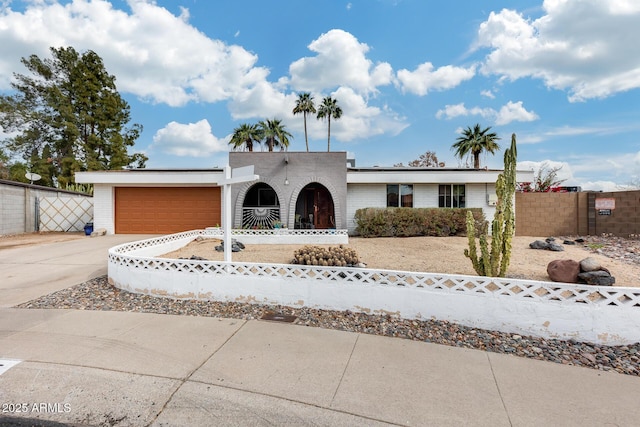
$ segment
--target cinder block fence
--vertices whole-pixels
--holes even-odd
[[[0,180],[0,235],[40,231],[41,229],[41,218],[46,220],[42,227],[42,231],[81,231],[85,223],[91,221],[93,214],[92,197],[86,194],[46,187],[4,180]],[[55,211],[48,210],[44,212],[40,211],[40,201],[45,199],[49,202],[45,205],[52,207]]]
[[[516,193],[516,235],[525,236],[590,235],[611,234],[622,237],[628,237],[632,234],[640,234],[640,191],[623,191],[619,192],[538,193]]]

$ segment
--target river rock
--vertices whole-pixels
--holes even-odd
[[[580,273],[580,264],[576,261],[568,259],[556,260],[550,262],[547,267],[547,272],[551,280],[555,282],[572,283],[578,283],[578,276]]]
[[[548,242],[548,250],[555,251],[564,251],[564,247],[561,245],[552,241],[553,242]]]
[[[598,270],[594,271],[585,272],[578,274],[578,278],[586,283],[590,285],[603,286],[612,286],[615,282],[615,278],[608,272],[604,270]]]
[[[548,249],[549,245],[549,243],[544,241],[538,240],[535,241],[530,243],[529,246],[532,249]]]
[[[537,240],[529,244],[530,249],[539,249],[555,251],[564,251],[564,247],[560,244],[556,243],[554,238],[547,238],[546,241]]]
[[[95,230],[90,234],[90,238],[91,237],[103,236],[106,235],[107,231],[105,228],[100,228]]]
[[[241,242],[235,239],[231,239],[232,246],[231,244],[232,252],[240,252],[245,249],[245,245]],[[219,252],[224,252],[224,240],[223,242],[222,240],[220,245],[214,247],[215,250]]]
[[[595,259],[591,257],[589,257],[580,261],[580,267],[582,272],[587,272],[601,270],[602,268],[600,262]]]

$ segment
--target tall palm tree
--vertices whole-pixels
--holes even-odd
[[[305,139],[306,147],[306,151],[309,152],[309,148],[307,132],[307,114],[316,113],[315,104],[314,106],[313,98],[310,93],[299,93],[296,101],[296,105],[292,111],[294,115],[301,113],[303,114],[304,122]]]
[[[452,147],[455,151],[455,155],[461,159],[468,154],[472,154],[474,161],[474,169],[480,169],[480,154],[484,151],[493,154],[501,147],[495,142],[500,139],[495,132],[490,132],[491,126],[481,130],[480,124],[476,124],[473,128],[469,127],[462,132],[462,136],[458,137],[456,142]]]
[[[275,119],[268,119],[265,121],[260,121],[258,124],[262,137],[265,141],[269,152],[272,152],[275,147],[280,147],[282,150],[289,147],[289,140],[292,136],[285,128],[286,126],[280,120],[273,118]]]
[[[342,110],[337,104],[337,100],[336,100],[329,96],[324,98],[321,105],[319,106],[317,114],[317,119],[322,119],[326,117],[328,120],[328,147],[327,151],[330,151],[330,136],[331,118],[338,119],[342,116]]]
[[[252,153],[254,145],[254,142],[259,144],[262,137],[261,132],[257,125],[253,124],[248,124],[244,123],[234,129],[229,145],[233,145],[233,149],[243,148]]]

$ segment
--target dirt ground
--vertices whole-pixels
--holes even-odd
[[[367,238],[350,237],[348,247],[355,249],[360,259],[368,268],[455,274],[476,275],[469,259],[464,256],[464,251],[469,245],[466,237]],[[514,278],[549,281],[545,268],[554,259],[572,259],[578,261],[588,257],[593,257],[609,270],[616,279],[615,286],[629,286],[640,287],[640,265],[632,265],[591,252],[582,245],[564,245],[565,250],[561,252],[529,249],[529,245],[532,241],[545,239],[525,236],[516,236],[513,240],[513,251],[507,276]],[[294,251],[305,245],[246,245],[246,250],[232,254],[233,261],[288,264],[292,261]],[[215,251],[214,247],[220,244],[219,239],[206,239],[199,241],[194,241],[179,250],[163,255],[164,258],[188,258],[194,255],[211,260],[223,261],[223,253]],[[317,245],[325,247],[337,245]]]
[[[347,246],[356,250],[361,261],[371,268],[456,274],[476,275],[469,260],[462,254],[468,243],[466,237],[422,237],[400,238],[366,238],[351,237]],[[640,265],[628,264],[590,251],[582,245],[564,245],[565,251],[557,252],[529,249],[529,243],[539,238],[524,236],[515,236],[513,242],[513,250],[510,267],[507,275],[510,277],[537,280],[549,280],[546,271],[546,267],[550,261],[557,259],[572,259],[579,261],[587,257],[592,257],[600,261],[603,266],[609,269],[616,280],[615,286],[640,287]],[[245,251],[233,254],[233,260],[245,262],[290,263],[295,250],[305,245],[247,245]],[[87,238],[83,232],[72,233],[49,232],[0,235],[0,250],[7,248],[59,242],[77,239]],[[216,239],[207,239],[200,241],[195,241],[177,251],[164,255],[167,258],[188,258],[194,255],[213,260],[223,260],[223,253],[214,251],[214,247],[221,242]],[[318,245],[328,247],[333,245]]]
[[[24,233],[18,234],[0,235],[0,249],[23,246],[27,246],[59,242],[78,239],[86,237],[84,232],[36,232],[34,233]]]

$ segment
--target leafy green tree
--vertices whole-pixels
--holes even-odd
[[[281,150],[287,149],[290,143],[289,138],[293,137],[285,128],[286,126],[278,119],[268,119],[265,121],[261,121],[257,123],[269,152],[272,152],[276,147],[280,147]]]
[[[229,144],[235,149],[243,148],[252,153],[255,143],[259,144],[262,138],[262,134],[261,130],[257,125],[244,123],[235,128]]]
[[[73,47],[51,48],[52,58],[42,59],[35,55],[20,60],[31,75],[15,74],[12,84],[15,94],[0,97],[0,124],[6,132],[17,132],[15,136],[6,141],[8,148],[20,155],[30,164],[36,159],[46,159],[47,167],[42,167],[51,181],[62,187],[74,181],[75,171],[120,169],[127,166],[144,167],[147,157],[141,153],[128,154],[128,148],[133,146],[143,128],[138,124],[129,125],[130,117],[130,107],[117,91],[114,76],[108,74],[100,57],[93,50],[80,54]]]
[[[491,126],[481,130],[480,124],[476,124],[473,128],[469,127],[463,131],[462,136],[458,137],[456,142],[452,147],[455,151],[456,156],[462,159],[469,154],[473,155],[474,165],[474,169],[480,169],[480,156],[483,151],[493,154],[501,147],[495,142],[500,139],[495,132],[490,132]]]
[[[12,181],[27,183],[31,182],[26,178],[26,173],[29,172],[28,168],[26,164],[22,162],[14,162],[9,168],[9,174],[8,179]],[[39,182],[36,184],[40,184]]]
[[[307,130],[307,114],[315,114],[316,112],[315,106],[313,100],[313,98],[310,93],[300,93],[296,101],[296,105],[292,111],[294,115],[301,113],[303,114],[304,122],[305,139],[306,147],[306,151],[309,152],[309,148]]]
[[[445,167],[445,163],[439,161],[435,152],[430,151],[426,151],[425,153],[420,155],[418,159],[413,160],[408,163],[408,167]],[[403,163],[394,164],[394,167],[404,167]]]
[[[6,181],[9,177],[10,160],[8,155],[4,152],[0,146],[0,179],[5,179]]]
[[[317,119],[322,119],[327,118],[328,122],[328,147],[327,151],[330,151],[330,140],[331,118],[338,120],[342,115],[342,109],[337,105],[337,100],[330,97],[324,97],[322,103],[318,108],[317,115]]]

